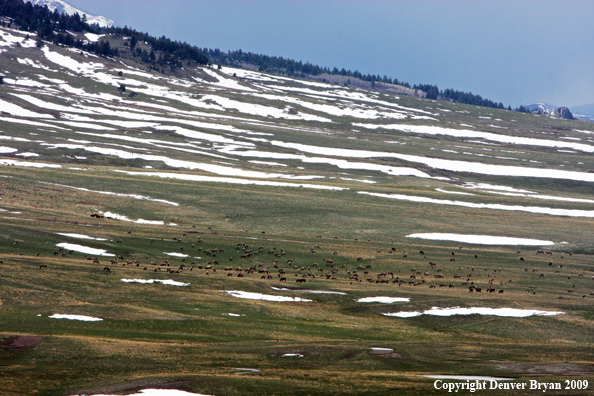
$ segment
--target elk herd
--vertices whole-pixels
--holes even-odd
[[[204,242],[201,236],[194,237],[189,249],[182,244],[188,233],[199,234],[195,231],[188,231],[179,237],[168,238],[179,245],[179,251],[207,256],[206,260],[198,262],[194,259],[188,266],[185,259],[191,255],[179,255],[181,263],[169,263],[170,259],[150,261],[151,255],[146,253],[129,253],[135,258],[127,260],[122,253],[102,264],[103,257],[84,256],[94,264],[103,265],[103,272],[112,273],[114,267],[136,267],[144,271],[160,272],[164,271],[170,274],[182,274],[194,271],[195,274],[214,275],[219,271],[229,277],[242,278],[252,276],[256,276],[265,281],[287,282],[292,276],[296,283],[304,283],[308,280],[346,281],[350,283],[392,284],[397,286],[428,287],[428,289],[467,287],[470,293],[504,293],[503,284],[512,282],[511,275],[504,278],[502,269],[476,268],[482,262],[478,255],[452,251],[449,259],[429,259],[430,252],[426,248],[417,252],[427,260],[425,265],[421,260],[404,252],[396,259],[385,256],[383,249],[375,249],[377,255],[371,255],[369,247],[366,254],[349,257],[341,253],[333,242],[327,249],[319,242],[303,251],[296,257],[286,257],[289,249],[277,246],[266,248],[262,246],[253,247],[245,240],[236,244],[232,253],[225,255],[225,246],[203,248]],[[539,268],[526,268],[525,272],[537,274],[537,280],[546,278]],[[391,270],[373,271],[373,266],[365,263],[379,263],[380,268],[392,268]],[[333,258],[312,259],[317,256],[323,251],[327,251]],[[535,255],[544,255],[551,257],[554,253],[550,251],[537,250]],[[238,264],[221,266],[218,261],[223,259]],[[149,246],[160,240],[164,242],[167,238],[150,238]],[[61,247],[53,255],[65,257],[66,253]],[[464,265],[451,268],[455,257]],[[396,253],[396,247],[386,249],[386,255]],[[561,274],[564,265],[559,265],[553,273]],[[406,262],[412,262],[415,266],[406,271]],[[530,286],[529,292],[536,294],[537,286]],[[573,293],[576,285],[572,285],[568,292]],[[43,263],[38,267],[48,269],[47,264]],[[310,258],[304,258],[304,252],[309,252]],[[441,270],[443,265],[447,270],[448,276]],[[581,272],[576,276],[583,277],[586,272]],[[525,257],[520,257],[520,261],[526,262]],[[124,244],[119,238],[116,243]],[[552,261],[546,266],[553,266]],[[337,259],[341,264],[334,263]]]

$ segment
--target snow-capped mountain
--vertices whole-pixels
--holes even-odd
[[[112,27],[117,26],[115,22],[105,17],[101,16],[94,16],[77,9],[74,7],[61,0],[27,0],[34,4],[42,6],[46,5],[52,11],[56,10],[61,13],[64,13],[68,15],[73,15],[77,13],[81,15],[81,16],[85,15],[88,23],[92,25],[95,24],[99,25],[101,27]]]
[[[537,114],[543,114],[555,118],[573,119],[574,117],[569,108],[565,107],[555,107],[548,104],[540,103],[535,103],[528,105],[524,106],[531,112]]]
[[[547,114],[551,114],[555,109],[557,107],[549,104],[541,103],[533,103],[528,105],[524,105],[528,110],[532,112],[537,111],[541,113]]]

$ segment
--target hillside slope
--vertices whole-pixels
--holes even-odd
[[[594,340],[592,306],[594,187],[594,125],[590,123],[383,93],[227,67],[209,67],[186,62],[173,73],[150,70],[124,51],[115,59],[37,41],[20,31],[0,28],[0,228],[0,346],[0,365],[6,368],[0,386],[17,395],[119,394],[147,388],[173,388],[213,395],[280,394],[418,395],[435,392],[433,375],[453,374],[554,382],[591,378]],[[127,38],[75,32],[76,38],[92,41],[108,40],[120,49]],[[546,394],[580,394],[583,388]],[[492,390],[494,396],[510,394],[507,390]]]
[[[213,177],[225,176],[244,177],[252,182],[307,181],[308,186],[376,193],[393,193],[402,183],[421,182],[428,187],[405,200],[435,198],[431,207],[438,211],[448,195],[435,191],[450,188],[452,193],[461,193],[480,184],[501,184],[508,188],[536,190],[513,197],[493,193],[498,188],[487,189],[469,200],[487,206],[503,201],[520,204],[513,211],[530,212],[533,205],[546,205],[537,212],[552,216],[560,205],[566,215],[583,216],[589,212],[572,211],[578,204],[563,197],[567,194],[578,197],[592,184],[590,153],[594,150],[589,134],[591,126],[585,123],[553,120],[526,114],[381,94],[340,86],[294,79],[238,69],[198,67],[181,70],[182,79],[141,69],[137,64],[47,45],[39,48],[22,33],[4,29],[2,35],[4,82],[2,88],[4,151],[6,157],[34,159],[38,163],[80,162],[74,155],[87,158],[81,163],[91,165],[114,161],[128,167],[150,167],[163,170],[200,170]],[[24,127],[36,130],[38,138],[21,141]],[[554,199],[537,200],[538,195],[561,195]],[[558,191],[547,191],[552,184],[565,187]],[[85,40],[98,40],[99,36],[86,34]],[[458,206],[477,203],[456,201]],[[346,185],[343,179],[357,179]]]

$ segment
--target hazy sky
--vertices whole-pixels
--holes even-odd
[[[544,102],[559,106],[573,106],[594,103],[594,1],[588,0],[338,0],[98,0],[65,0],[70,4],[88,13],[108,17],[119,25],[203,47],[245,51],[289,58],[323,66],[357,70],[365,74],[386,75],[406,82],[436,84],[440,89],[451,88],[470,92],[513,107],[534,102]]]

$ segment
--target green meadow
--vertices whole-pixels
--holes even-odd
[[[458,375],[514,378],[513,383],[561,383],[594,378],[594,294],[592,166],[593,124],[412,97],[401,97],[257,73],[240,75],[242,69],[188,68],[183,76],[157,74],[130,60],[99,58],[47,44],[48,51],[63,56],[56,59],[23,41],[0,58],[5,77],[0,96],[6,110],[0,116],[0,394],[5,395],[38,395],[127,394],[147,388],[167,388],[212,395],[444,395],[426,375]],[[485,244],[409,237],[416,233],[443,233],[539,239],[542,245]],[[535,310],[541,314],[523,317],[484,315],[423,315],[454,307]],[[547,390],[546,395],[587,395],[594,384],[588,389]],[[492,395],[537,394],[543,390],[485,390]],[[438,133],[392,128],[396,125],[442,128]],[[356,301],[376,297],[409,299],[392,303]],[[118,80],[138,94],[131,98],[117,91]],[[103,319],[90,321],[55,318],[57,314]],[[17,62],[25,58],[43,65],[46,69]],[[409,317],[383,315],[398,312],[419,313]]]
[[[432,381],[419,375],[434,374],[457,374],[554,380],[591,377],[592,333],[592,263],[588,254],[554,250],[549,254],[537,254],[534,247],[490,247],[404,238],[403,229],[411,219],[424,219],[418,212],[406,220],[408,209],[367,202],[353,205],[350,192],[319,193],[274,190],[263,193],[257,188],[234,189],[214,184],[194,188],[167,182],[167,199],[195,201],[178,207],[100,195],[37,182],[29,178],[51,179],[48,174],[20,171],[3,180],[3,207],[22,214],[2,217],[2,350],[3,382],[13,394],[73,394],[77,392],[120,392],[146,386],[169,386],[210,394],[389,394],[424,394],[435,392]],[[476,315],[439,317],[426,315],[409,318],[387,317],[383,313],[458,306],[562,311],[564,315],[517,318]],[[89,216],[93,205],[107,211],[141,217],[145,205],[177,225],[145,225]],[[224,292],[237,290],[278,296],[302,297],[311,302],[281,302],[241,299]],[[56,247],[64,242],[102,249],[117,257],[90,255]],[[376,296],[405,297],[411,301],[390,304],[355,302],[360,298]],[[72,314],[103,318],[99,323],[49,318],[54,314]],[[135,192],[164,191],[163,181],[145,180]],[[188,285],[125,283],[122,279],[174,280]],[[81,233],[106,240],[82,240],[57,233]],[[483,293],[471,293],[461,283],[469,278]],[[372,347],[393,348],[392,354],[372,354]],[[87,185],[82,177],[73,175],[68,184]],[[238,375],[236,368],[254,368],[260,372]],[[301,290],[322,290],[347,294],[316,294]],[[371,283],[381,272],[389,283]],[[96,189],[116,189],[93,180]],[[439,218],[464,216],[453,211]],[[426,217],[426,224],[444,222]],[[358,271],[360,283],[350,277]],[[299,354],[303,357],[281,357],[285,354]],[[497,293],[485,292],[493,284]],[[184,258],[164,253],[188,254]],[[251,257],[240,258],[250,249]]]

